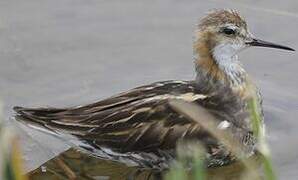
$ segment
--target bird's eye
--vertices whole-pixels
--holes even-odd
[[[236,33],[235,30],[229,28],[225,28],[221,31],[225,34],[228,35],[232,35]]]

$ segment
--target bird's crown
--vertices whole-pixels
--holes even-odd
[[[235,25],[239,27],[247,27],[247,23],[246,22],[240,15],[236,10],[232,10],[223,9],[219,10],[213,10],[208,13],[205,17],[201,19],[199,25],[198,25],[200,29],[203,29],[207,27],[214,26],[218,26],[226,24],[231,24]]]

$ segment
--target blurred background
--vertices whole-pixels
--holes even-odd
[[[155,0],[146,1],[136,0],[42,0],[0,0],[0,96],[4,105],[4,120],[10,125],[14,124],[12,106],[54,106],[58,107],[73,106],[90,103],[137,86],[156,81],[174,79],[193,79],[195,75],[193,66],[192,45],[192,33],[198,20],[209,10],[215,8],[230,8],[237,9],[247,20],[252,33],[262,39],[286,45],[298,50],[298,2],[294,0],[232,0],[228,1],[202,0],[165,0],[161,1]],[[298,97],[297,93],[298,83],[298,53],[261,48],[251,48],[241,53],[240,58],[247,70],[260,88],[264,98],[265,118],[267,129],[268,140],[272,150],[274,163],[278,176],[282,179],[295,179],[298,175],[298,137]],[[53,137],[23,127],[19,129],[21,136],[21,142],[26,171],[31,171],[68,148],[64,143]]]

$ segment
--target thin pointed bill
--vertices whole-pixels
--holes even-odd
[[[245,43],[251,46],[267,47],[272,48],[282,49],[284,50],[295,51],[294,49],[289,47],[273,43],[257,39],[253,38],[252,41],[248,42]]]

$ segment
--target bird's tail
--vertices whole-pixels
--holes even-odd
[[[85,127],[75,122],[75,118],[71,117],[68,121],[67,117],[71,116],[68,114],[70,109],[45,108],[26,108],[17,106],[13,108],[16,113],[15,118],[18,122],[19,121],[27,126],[31,127],[42,132],[56,137],[64,141],[69,145],[76,148],[85,151],[81,147],[91,148],[91,147],[78,139],[83,133]],[[66,121],[61,121],[63,119]]]
[[[53,122],[58,119],[57,118],[59,115],[65,111],[64,109],[48,108],[28,108],[16,106],[13,108],[16,113],[15,118],[17,120],[36,129],[43,130],[48,130],[45,132],[50,133],[58,133],[54,130],[59,128],[56,128],[58,127],[53,128]],[[51,132],[46,132],[49,131]]]

